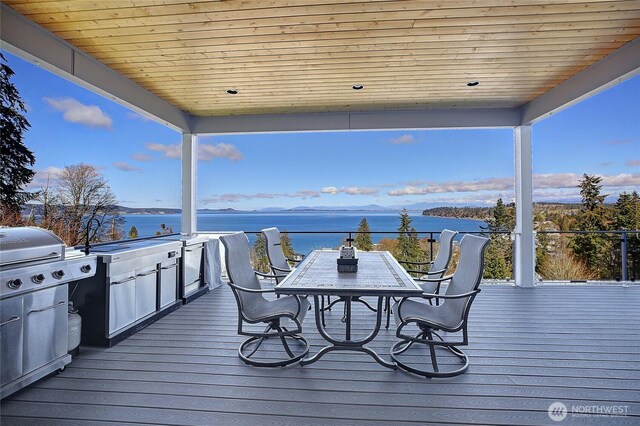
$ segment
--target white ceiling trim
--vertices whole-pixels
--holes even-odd
[[[192,117],[192,133],[201,134],[254,133],[292,132],[368,130],[469,128],[489,128],[514,127],[520,124],[522,112],[517,108],[479,108],[475,109],[427,109],[423,110],[354,112],[257,115]]]

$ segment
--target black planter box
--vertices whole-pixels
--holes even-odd
[[[358,268],[358,258],[337,258],[337,268],[338,272],[342,272],[353,273],[357,272]]]

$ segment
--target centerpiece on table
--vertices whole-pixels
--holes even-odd
[[[353,273],[357,272],[358,268],[358,264],[357,251],[355,247],[347,246],[341,246],[339,258],[337,260],[337,268],[338,272],[344,272]]]

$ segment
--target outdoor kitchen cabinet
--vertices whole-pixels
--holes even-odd
[[[78,287],[71,298],[83,319],[81,345],[112,346],[125,339],[165,315],[180,307],[182,302],[177,299],[177,265],[181,255],[181,243],[158,240],[123,242],[103,245],[93,248],[99,259],[95,276]]]

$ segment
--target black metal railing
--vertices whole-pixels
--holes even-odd
[[[557,256],[559,251],[567,247],[558,247],[577,235],[599,235],[608,238],[611,248],[611,259],[608,259],[608,269],[599,276],[594,275],[591,271],[583,277],[572,276],[562,279],[576,282],[594,280],[636,281],[640,276],[640,254],[638,250],[640,239],[640,231],[634,230],[617,230],[615,231],[537,231],[538,248],[547,251],[549,256]],[[285,231],[291,238],[294,251],[300,251],[296,247],[296,241],[302,242],[294,236],[331,235],[336,235],[331,244],[325,244],[321,247],[316,246],[300,252],[309,251],[314,248],[336,248],[344,243],[352,244],[358,234],[363,233],[370,234],[373,238],[381,236],[396,238],[399,234],[398,230],[388,231],[372,231],[362,232],[350,230],[306,230],[304,231]],[[429,250],[425,250],[427,255],[427,260],[433,260],[436,252],[435,244],[441,231],[415,231],[423,242],[425,238],[429,245]],[[511,237],[504,239],[503,244],[507,241],[512,241],[513,232],[505,231],[459,231],[456,241],[466,234],[493,236],[501,235]],[[261,231],[245,231],[253,243],[255,236]],[[511,276],[493,277],[495,278],[512,279],[513,275],[511,270]],[[547,236],[544,248],[540,244],[540,240]],[[507,259],[507,262],[513,265],[513,259]],[[513,253],[513,247],[507,253]],[[540,270],[541,265],[537,265],[537,270]],[[588,269],[592,265],[585,265]],[[373,243],[378,244],[379,240]]]

